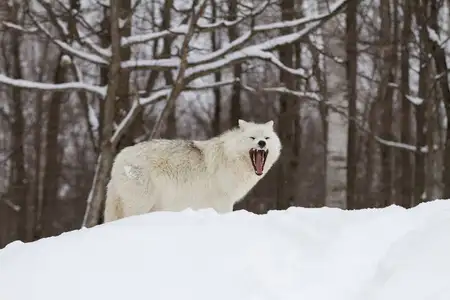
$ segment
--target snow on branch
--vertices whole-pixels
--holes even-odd
[[[214,88],[221,87],[233,84],[240,81],[238,77],[234,79],[224,80],[223,81],[208,83],[201,85],[187,85],[183,90],[183,92],[197,91],[201,91]],[[150,104],[154,104],[160,101],[162,97],[164,97],[169,94],[172,87],[170,86],[165,86],[165,87],[152,91],[152,95],[150,97],[140,98],[139,102],[141,106],[149,105]],[[143,91],[139,94],[147,93]]]
[[[416,105],[420,105],[424,102],[424,98],[423,100],[422,98],[409,95],[405,95],[406,98],[412,103]]]
[[[173,58],[159,59],[145,59],[129,60],[121,62],[121,68],[126,69],[144,69],[158,70],[162,71],[170,69],[176,69],[180,63],[180,59],[177,57],[171,57]]]
[[[183,24],[176,27],[166,30],[144,34],[132,35],[134,36],[126,37],[122,37],[121,40],[122,47],[127,47],[140,43],[145,43],[156,39],[163,38],[170,35],[179,35],[186,34],[187,30],[187,24]]]
[[[320,94],[312,92],[304,91],[297,91],[291,90],[285,87],[270,87],[259,89],[258,90],[254,88],[247,85],[241,84],[242,87],[246,90],[252,93],[256,93],[259,91],[270,93],[278,93],[289,94],[299,98],[307,98],[316,102],[318,102],[322,101],[322,98]]]
[[[196,59],[197,64],[188,68],[186,72],[186,76],[187,80],[192,80],[208,74],[218,69],[250,59],[258,59],[267,61],[288,72],[295,75],[307,77],[307,74],[301,69],[298,70],[287,67],[273,54],[265,50],[270,50],[277,47],[277,45],[281,45],[285,43],[285,37],[291,38],[292,35],[298,35],[296,34],[290,34],[275,38],[264,43],[252,46],[249,46],[223,56],[224,57],[216,55],[217,59],[212,62],[210,57],[214,57],[215,52],[206,58],[209,62],[203,64],[199,64],[199,59]]]
[[[53,42],[57,45],[65,52],[79,58],[92,63],[106,66],[107,64],[108,66],[108,61],[97,55],[78,50],[72,46],[61,40],[57,39],[52,39]]]
[[[251,29],[235,40],[224,47],[213,52],[207,55],[201,55],[196,54],[188,56],[188,64],[191,70],[187,72],[191,75],[196,74],[195,79],[212,71],[213,69],[222,68],[232,64],[241,62],[247,59],[259,59],[271,62],[280,68],[296,75],[306,76],[303,71],[291,69],[285,66],[272,54],[268,52],[277,48],[277,47],[295,42],[312,32],[343,9],[348,0],[340,0],[330,8],[330,12],[289,22],[276,22],[272,24],[257,26]],[[175,57],[167,59],[158,59],[130,60],[122,62],[121,67],[127,69],[141,69],[143,68],[155,70],[175,69],[179,67],[180,59]],[[240,49],[254,34],[269,30],[283,28],[283,26],[292,27],[308,23],[313,22],[300,31],[270,39],[266,42]],[[182,25],[175,29],[175,30],[181,33],[186,33],[187,25]],[[152,33],[153,38],[164,36],[163,32]]]
[[[24,28],[23,26],[15,24],[11,22],[5,21],[3,21],[2,24],[7,28],[22,32],[23,33],[33,34],[38,32],[38,29],[34,27],[30,28]]]
[[[61,40],[54,37],[41,25],[35,20],[36,27],[24,28],[26,27],[9,22],[5,21],[1,23],[6,27],[10,29],[16,30],[26,34],[35,34],[41,31],[51,41],[58,46],[67,53],[90,62],[93,63],[104,65],[108,64],[108,60],[111,55],[109,51],[98,46],[87,37],[80,37],[81,44],[87,47],[97,54],[92,54],[81,51],[76,49],[70,45]],[[68,34],[67,29],[64,25],[62,21],[58,20],[56,25],[61,32],[66,35]]]
[[[219,87],[221,87],[233,84],[240,81],[240,79],[239,78],[235,78],[233,79],[225,80],[217,82],[210,83],[202,85],[196,86],[189,85],[185,87],[185,91],[197,91],[211,89]]]
[[[96,94],[102,97],[106,97],[106,87],[95,86],[81,82],[72,82],[57,84],[44,83],[40,83],[32,81],[20,79],[14,79],[6,76],[0,73],[0,84],[8,85],[25,89],[47,91],[55,91],[78,90],[83,90],[91,92]]]
[[[375,140],[381,144],[385,145],[386,146],[392,147],[405,150],[412,152],[417,152],[418,150],[422,153],[428,153],[429,151],[429,147],[427,146],[423,146],[418,149],[418,147],[414,145],[407,144],[398,142],[390,141],[383,139],[377,136],[374,136]],[[433,150],[437,150],[440,148],[436,145]]]
[[[111,52],[109,49],[105,49],[99,46],[94,42],[93,42],[89,36],[92,34],[80,34],[79,30],[76,27],[77,42],[81,45],[86,47],[92,52],[106,60],[109,60],[111,56]],[[58,27],[60,31],[60,32],[64,34],[64,36],[68,36],[69,34],[67,27],[65,23],[59,19],[55,19],[57,20],[55,22]]]
[[[196,65],[210,62],[222,57],[231,52],[234,51],[240,47],[246,42],[250,40],[253,35],[253,31],[248,31],[230,43],[223,45],[223,47],[209,54],[203,55],[191,55],[187,58],[190,65]]]
[[[49,38],[49,40],[61,48],[66,53],[95,64],[106,65],[108,64],[108,61],[100,56],[95,54],[85,52],[77,49],[65,42],[60,39],[53,37],[38,21],[33,19],[35,26]]]
[[[220,49],[202,58],[197,56],[188,58],[191,67],[186,71],[186,77],[191,80],[207,74],[215,70],[250,59],[258,59],[267,61],[292,74],[307,77],[308,75],[302,70],[296,70],[286,66],[273,54],[269,52],[283,45],[293,43],[301,39],[315,30],[328,20],[341,11],[345,6],[348,0],[341,0],[334,5],[328,14],[324,14],[319,17],[314,18],[315,22],[310,24],[300,31],[276,37],[256,45],[249,46],[242,49],[238,49],[233,52],[223,55],[224,52],[231,52],[226,48],[238,48],[238,45],[232,43],[227,47],[225,47],[226,50]],[[242,45],[248,36],[248,32],[238,39]]]
[[[158,32],[153,32],[144,34],[140,34],[128,37],[123,37],[121,41],[123,47],[128,47],[140,43],[145,43],[157,39],[172,35],[183,35],[187,33],[188,28],[188,24],[181,24],[172,28]],[[216,30],[221,28],[234,26],[244,21],[248,18],[252,18],[262,13],[267,7],[270,1],[266,1],[260,5],[250,14],[246,16],[240,17],[235,20],[231,21],[225,20],[221,20],[214,23],[207,23],[203,24],[197,23],[196,26],[197,29],[202,32],[206,32]]]
[[[97,46],[89,39],[85,39],[83,42],[87,47],[98,54],[93,54],[78,50],[72,46],[61,40],[55,37],[46,29],[40,24],[41,23],[32,16],[31,19],[35,25],[35,27],[26,28],[22,26],[9,22],[1,22],[7,27],[16,30],[29,34],[35,34],[41,32],[52,42],[61,48],[66,53],[84,60],[88,61],[92,63],[103,65],[107,65],[110,54],[108,51]],[[56,26],[62,35],[67,35],[68,33],[67,29],[63,23],[58,18],[54,25]]]
[[[438,47],[444,47],[448,40],[449,42],[450,38],[450,37],[446,39],[440,37],[440,36],[437,31],[432,28],[427,26],[427,30],[429,35],[429,39],[435,43]]]

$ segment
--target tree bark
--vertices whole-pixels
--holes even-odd
[[[176,99],[174,99],[174,103],[169,112],[166,122],[166,127],[164,135],[165,139],[166,138],[172,139],[177,137],[177,128]],[[162,19],[163,30],[169,30],[171,25],[172,16],[171,11],[173,4],[173,0],[167,0],[164,2],[163,13],[163,21]],[[171,57],[171,50],[173,41],[173,37],[168,36],[164,38],[163,53],[163,58],[167,58],[167,59]],[[167,86],[173,86],[174,81],[171,70],[166,70],[164,74],[165,81]]]
[[[427,11],[428,4],[428,0],[424,0],[421,6],[418,2],[416,5],[416,14],[420,28],[419,31],[420,63],[419,80],[419,86],[418,97],[424,100],[422,104],[416,106],[416,143],[417,149],[415,153],[415,179],[414,198],[415,204],[422,202],[425,190],[425,157],[421,150],[422,147],[426,146],[426,130],[425,107],[427,104],[426,98],[428,97],[428,78],[430,75],[428,55],[429,54],[427,21],[428,15]]]
[[[282,94],[280,97],[280,110],[278,132],[283,147],[279,163],[279,171],[277,187],[277,192],[276,209],[286,209],[293,205],[295,201],[295,188],[297,183],[295,181],[295,173],[292,169],[292,165],[296,163],[297,157],[294,157],[296,137],[296,131],[295,124],[297,116],[300,113],[296,102],[300,101],[296,97],[290,94]],[[293,68],[294,64],[294,45],[282,45],[279,50],[279,56],[282,63],[288,67]],[[294,1],[290,0],[281,0],[281,9],[282,21],[288,21],[293,19],[296,13],[295,8]],[[295,90],[296,84],[294,76],[280,69],[280,80],[288,90]],[[280,34],[288,34],[292,31],[289,29],[282,29]]]
[[[221,123],[222,107],[221,98],[222,100],[221,92],[221,88],[216,86],[213,90],[214,96],[214,106],[213,129],[213,135],[218,136],[221,132]],[[215,31],[211,31],[211,42],[213,51],[217,51],[220,47],[220,35]],[[214,23],[217,21],[217,7],[216,0],[211,0],[212,6],[211,4],[212,15],[211,22]],[[215,82],[219,82],[222,80],[221,71],[219,70],[214,73],[214,78]]]
[[[238,119],[240,119],[242,114],[241,101],[241,85],[240,81],[236,81],[232,87],[231,94],[230,117],[230,127],[236,126],[238,123]],[[229,10],[228,15],[229,21],[236,19],[238,15],[238,0],[229,0]],[[228,30],[229,42],[231,43],[239,37],[239,31],[238,24],[229,27]],[[237,79],[241,79],[242,73],[242,67],[241,63],[233,65],[233,76]]]
[[[119,123],[126,116],[132,105],[134,98],[130,91],[130,71],[122,68],[119,73],[119,78],[117,92],[118,99],[115,106],[116,122]],[[128,20],[119,29],[119,33],[120,37],[127,37],[131,36],[132,11],[132,5],[131,0],[115,0],[119,3],[118,12],[120,20]],[[131,124],[129,129],[122,137],[118,143],[115,151],[119,151],[124,148],[134,144],[134,138],[139,135],[139,130],[140,126],[139,119],[143,117],[139,113]],[[131,51],[130,47],[120,47],[120,57],[123,62],[131,58]],[[109,37],[112,38],[112,33]]]
[[[99,223],[101,216],[101,209],[103,205],[106,193],[106,188],[113,161],[115,150],[111,142],[112,135],[114,130],[113,126],[115,114],[115,106],[116,98],[119,86],[121,63],[121,38],[119,26],[119,20],[120,2],[111,2],[110,9],[110,23],[111,45],[112,57],[110,67],[108,74],[108,86],[104,109],[102,140],[101,141],[100,154],[98,158],[97,166],[91,190],[88,197],[87,206],[82,226],[85,227],[92,227]]]
[[[40,218],[37,223],[37,236],[40,238],[53,235],[56,233],[54,229],[55,212],[58,205],[59,176],[61,172],[61,160],[58,142],[58,137],[60,129],[62,93],[58,92],[53,92],[50,99],[46,133],[45,162],[43,182],[42,211]],[[63,83],[65,78],[65,69],[61,62],[62,54],[59,54],[53,81],[55,84]]]
[[[357,46],[357,41],[358,37],[357,30],[357,13],[358,1],[351,1],[347,4],[346,11],[346,52],[347,56],[346,63],[347,90],[348,106],[348,115],[349,119],[348,130],[347,155],[347,194],[346,205],[348,209],[354,209],[357,205],[356,201],[357,173],[357,163],[356,159],[357,149],[357,124],[354,122],[357,114],[357,60],[358,55]]]
[[[30,241],[30,236],[28,232],[28,188],[29,188],[27,176],[25,169],[24,139],[25,125],[25,119],[23,113],[22,95],[20,88],[12,87],[12,106],[13,114],[11,130],[12,130],[12,146],[13,152],[11,158],[12,165],[11,166],[11,199],[14,204],[19,207],[18,216],[16,224],[17,228],[17,238],[25,242]],[[11,65],[11,72],[14,79],[23,79],[21,65],[20,50],[21,36],[11,33],[10,38],[13,63]],[[17,3],[14,7],[13,15],[17,17]]]
[[[392,130],[393,122],[393,88],[389,83],[395,82],[395,71],[397,67],[397,45],[395,36],[392,35],[393,27],[392,13],[390,7],[390,0],[381,0],[381,30],[380,34],[382,67],[381,72],[380,98],[382,112],[381,137],[386,140],[395,140]],[[381,154],[381,185],[380,202],[383,207],[392,205],[393,176],[394,148],[383,144],[380,146]]]
[[[412,12],[410,0],[404,0],[403,5],[404,16],[402,33],[401,36],[402,43],[401,60],[401,79],[400,88],[402,100],[401,125],[401,142],[405,144],[412,144],[411,127],[411,104],[407,97],[410,93],[410,88],[409,84],[410,78],[410,65],[409,60],[410,58],[409,43],[411,35]],[[409,151],[403,150],[401,154],[401,165],[400,190],[401,192],[399,205],[407,208],[411,207],[413,192],[413,179],[414,181],[412,163],[413,165],[412,155]]]
[[[446,199],[450,198],[450,85],[449,76],[445,76],[445,74],[449,74],[449,72],[444,45],[440,45],[433,38],[428,41],[431,45],[431,51],[434,61],[436,70],[439,77],[438,82],[439,88],[440,88],[445,106],[447,117],[447,124],[445,147],[443,154],[444,158],[443,179],[442,179],[444,187],[442,197]],[[436,0],[430,0],[430,16],[429,20],[431,29],[439,36],[440,32],[438,22],[438,11],[439,9]]]

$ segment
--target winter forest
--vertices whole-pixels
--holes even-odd
[[[437,198],[450,198],[450,101],[450,0],[115,0],[9,0],[0,2],[0,248],[13,240],[31,241],[102,222],[102,207],[112,162],[116,153],[127,146],[154,138],[207,139],[235,126],[239,118],[259,122],[273,120],[283,145],[282,157],[266,177],[234,208],[260,213],[292,206],[313,207],[331,206],[352,209],[398,205],[409,207]]]

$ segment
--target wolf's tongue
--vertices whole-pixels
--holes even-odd
[[[255,163],[256,171],[258,174],[262,174],[263,173],[264,163],[263,152],[261,151],[256,151],[255,156]]]

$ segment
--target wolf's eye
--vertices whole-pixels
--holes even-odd
[[[271,137],[265,137],[266,141],[267,140]]]
[[[253,140],[255,140],[255,137],[249,137]]]

